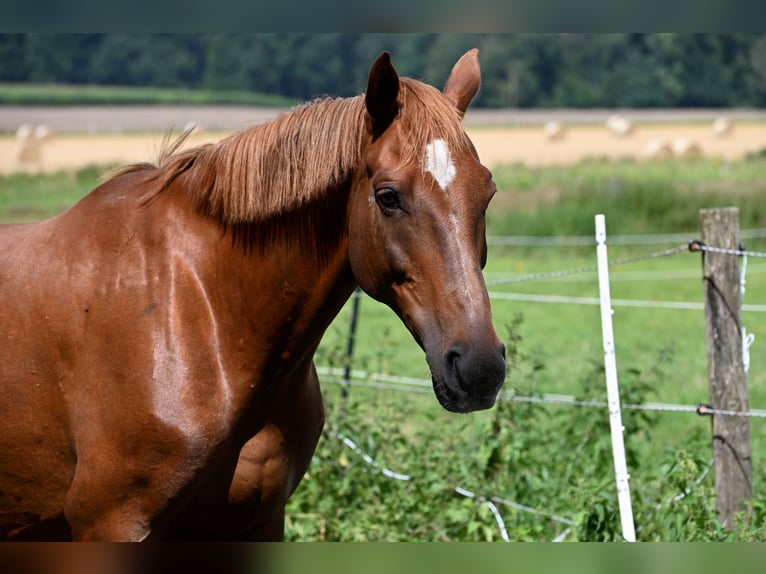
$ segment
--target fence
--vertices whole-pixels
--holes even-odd
[[[691,251],[742,258],[742,274],[737,276],[737,288],[744,294],[747,257],[766,257],[763,253],[747,251],[738,244],[732,248],[692,239],[687,234],[669,234],[650,236],[617,236],[609,239],[611,245],[650,245],[682,240],[686,243],[671,248],[613,261],[607,261],[605,236],[598,239],[599,260],[597,264],[570,269],[505,278],[487,282],[489,286],[553,279],[571,278],[600,270],[602,293],[600,298],[547,296],[490,291],[492,299],[531,301],[543,303],[601,305],[604,331],[604,356],[607,363],[614,357],[614,345],[607,340],[607,325],[610,321],[613,307],[625,306],[701,310],[706,309],[706,303],[670,301],[610,300],[608,293],[609,278],[605,275],[609,267]],[[500,400],[606,409],[610,414],[614,441],[616,477],[624,539],[635,540],[633,527],[627,471],[623,455],[619,453],[622,430],[619,409],[641,409],[712,416],[714,426],[724,419],[747,420],[754,418],[766,418],[766,411],[748,409],[746,401],[734,409],[718,408],[720,397],[716,404],[685,405],[661,403],[621,404],[617,390],[616,369],[606,368],[615,372],[607,401],[578,401],[574,397],[555,394],[536,396],[501,395]],[[353,371],[350,362],[341,370],[320,368],[323,380],[343,384],[345,388],[356,385],[413,392],[431,393],[430,381],[411,377],[397,377]],[[575,521],[496,496],[484,496],[455,485],[455,492],[474,499],[489,506],[497,522],[502,537],[507,540],[508,536],[497,504],[510,506],[570,525],[557,539],[564,539],[569,533]],[[491,237],[487,240],[494,245],[528,245],[563,246],[584,245],[584,238],[526,238]],[[674,499],[682,498],[705,478],[714,465],[718,477],[720,452],[714,452],[714,458],[690,488],[678,494]],[[749,345],[754,337],[741,330],[742,336],[739,356],[746,369],[749,363]],[[347,446],[358,453],[369,465],[378,466],[368,455],[364,454],[350,438],[337,436]],[[740,235],[741,239],[766,237],[766,229],[744,230]],[[745,305],[740,302],[741,309],[753,312],[766,312],[766,305]],[[357,323],[358,299],[356,295],[352,317],[352,337]],[[404,476],[388,469],[380,469],[384,475],[404,481]],[[727,480],[716,480],[718,496],[728,487]],[[740,494],[727,511],[729,515],[746,497]],[[349,338],[349,360],[353,350],[353,338]],[[711,400],[713,396],[714,378],[711,374]],[[713,435],[720,442],[720,434],[714,429]],[[677,277],[688,277],[689,273],[680,273]],[[749,432],[746,441],[749,454]],[[729,445],[729,453],[737,451]],[[589,245],[595,244],[591,236]],[[604,299],[604,286],[608,295]]]

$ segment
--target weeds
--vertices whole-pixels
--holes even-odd
[[[334,394],[327,400],[328,426],[307,476],[288,505],[288,540],[314,540],[320,523],[326,540],[362,540],[501,541],[500,529],[486,501],[494,498],[520,503],[540,512],[525,511],[496,502],[511,541],[549,541],[561,535],[569,541],[619,541],[622,537],[615,487],[608,414],[605,409],[578,409],[503,401],[475,420],[442,413],[399,392],[369,400],[368,389],[354,388],[345,400]],[[709,444],[702,440],[683,448],[662,453],[649,446],[658,414],[640,410],[624,412],[634,512],[640,540],[682,541],[723,540],[763,540],[764,503],[754,502],[747,521],[741,517],[736,532],[723,529],[716,517],[711,473],[707,472]],[[661,348],[648,369],[630,368],[622,383],[622,402],[644,403],[654,395],[656,386],[673,366],[674,348]],[[506,338],[511,363],[528,376],[540,369],[535,350],[525,347],[523,318],[520,314],[508,325]],[[581,374],[582,400],[603,400],[605,384],[602,366],[595,362]],[[352,437],[377,466],[372,465],[338,439],[338,435]],[[396,480],[383,474],[383,467],[411,476],[410,480]],[[454,490],[457,485],[487,499],[463,497]],[[425,417],[412,432],[412,417],[421,417]],[[573,526],[550,515],[572,520]]]

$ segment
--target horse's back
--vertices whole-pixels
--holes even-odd
[[[77,538],[140,539],[149,532],[147,521],[163,512],[166,497],[186,498],[203,492],[198,507],[225,505],[240,446],[248,437],[231,434],[229,420],[240,399],[229,387],[250,389],[260,366],[242,358],[245,349],[252,347],[242,314],[230,309],[231,269],[239,273],[244,250],[232,251],[232,244],[218,223],[198,214],[194,205],[181,199],[185,190],[181,185],[148,204],[141,200],[150,189],[149,171],[124,174],[97,188],[66,212],[45,222],[0,226],[0,378],[0,537],[54,538],[66,533],[70,523]],[[312,417],[322,419],[314,411],[321,401],[312,395]],[[188,486],[197,481],[209,487],[198,492]],[[159,532],[173,528],[162,519]]]
[[[24,527],[35,525],[27,534],[37,537],[59,537],[67,528],[62,516],[67,491],[74,477],[77,454],[73,438],[73,397],[80,385],[86,365],[79,356],[86,341],[91,299],[99,300],[99,282],[109,282],[108,262],[114,250],[114,241],[105,241],[106,236],[126,239],[125,222],[131,219],[128,203],[137,201],[121,181],[102,185],[62,215],[41,222],[0,225],[0,419],[0,538],[24,533]]]

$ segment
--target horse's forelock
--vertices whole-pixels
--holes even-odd
[[[423,162],[426,146],[436,139],[443,139],[452,153],[458,154],[465,150],[467,144],[462,125],[462,115],[435,87],[404,77],[401,82],[404,88],[401,94],[402,108],[399,119],[402,125],[402,132],[407,139],[406,154],[401,160],[405,163],[419,163]]]

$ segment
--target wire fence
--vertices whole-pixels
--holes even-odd
[[[502,539],[507,542],[510,540],[505,522],[498,508],[497,504],[535,515],[552,521],[564,524],[568,526],[562,533],[551,541],[556,542],[562,541],[571,533],[572,527],[578,525],[575,520],[552,513],[545,512],[532,507],[497,496],[488,497],[459,486],[453,486],[452,490],[463,497],[474,499],[480,503],[486,504],[494,516]],[[395,471],[380,465],[375,459],[360,448],[355,441],[340,433],[329,431],[327,435],[340,441],[346,446],[359,455],[366,464],[386,477],[403,482],[408,482],[414,480],[413,476]]]
[[[565,525],[565,529],[550,542],[563,542],[578,525],[576,520],[542,510],[497,496],[489,497],[456,485],[451,489],[460,495],[486,505],[493,514],[501,537],[506,542],[510,541],[505,521],[497,505],[501,505],[548,520]],[[347,447],[353,451],[370,467],[384,476],[397,481],[408,482],[416,479],[416,477],[395,471],[380,465],[375,459],[360,448],[356,442],[341,433],[328,431],[327,436],[339,440]],[[652,512],[646,519],[647,524],[665,504],[679,501],[688,496],[698,487],[709,473],[713,465],[713,459],[706,466],[701,473],[684,491],[661,502],[656,503]],[[639,525],[635,531],[639,532],[643,529],[643,525]]]
[[[671,256],[684,252],[709,252],[743,257],[742,290],[744,290],[747,257],[766,258],[766,253],[746,250],[742,245],[738,250],[705,245],[701,240],[690,239],[682,234],[660,234],[648,236],[629,235],[609,237],[609,243],[620,245],[644,245],[686,241],[673,247],[644,254],[609,261],[609,267],[621,266],[646,260]],[[317,367],[326,382],[338,384],[415,393],[432,393],[431,380],[354,370],[346,368]],[[454,486],[454,492],[488,506],[493,515],[502,539],[508,542],[509,536],[498,504],[564,524],[567,528],[552,541],[563,541],[577,525],[575,520],[496,496],[479,494],[459,486]],[[714,408],[704,402],[693,405],[647,402],[638,404],[627,403],[621,404],[621,409],[693,414],[703,416],[744,417],[750,419],[766,419],[766,410],[750,409],[743,411]],[[601,409],[610,409],[607,401],[582,400],[570,395],[553,394],[523,395],[505,392],[500,394],[499,400],[535,404]],[[518,246],[559,246],[594,245],[593,236],[578,236],[562,237],[488,236],[489,245]],[[597,271],[598,265],[587,265],[574,268],[491,280],[486,283],[490,286],[567,278]],[[575,297],[490,291],[490,297],[499,299],[566,304],[600,305],[599,297]],[[621,299],[612,299],[611,304],[615,306],[641,307],[667,309],[704,310],[702,302],[657,301]],[[359,455],[365,463],[393,480],[408,481],[414,478],[381,466],[371,457],[362,451],[354,441],[337,433],[329,433]],[[647,522],[666,504],[687,497],[694,488],[698,487],[709,473],[713,465],[712,459],[697,479],[684,491],[662,503],[657,503]],[[766,238],[766,228],[741,231],[740,238]],[[742,311],[766,312],[766,305],[742,304]],[[640,524],[637,531],[643,530]]]
[[[502,284],[544,280],[560,278],[578,274],[595,272],[599,269],[596,264],[564,270],[524,275],[522,276],[495,280],[486,282],[488,286],[493,286]],[[671,248],[646,254],[614,260],[609,261],[609,267],[634,263],[641,261],[674,255],[689,250],[688,243]]]
[[[421,394],[432,394],[432,384],[430,380],[411,377],[403,377],[381,373],[374,373],[358,370],[352,370],[350,379],[344,378],[345,369],[319,366],[317,370],[324,382],[355,387],[388,390]],[[638,410],[695,414],[703,416],[710,415],[755,418],[766,418],[766,410],[752,409],[741,411],[722,409],[715,409],[704,403],[692,405],[652,402],[644,403],[622,403],[620,408],[628,410]],[[556,394],[520,395],[505,392],[499,395],[497,400],[533,404],[567,406],[603,409],[609,409],[607,401],[582,400],[570,395]]]
[[[500,236],[488,235],[487,240],[488,245],[501,246],[517,246],[564,247],[593,246],[594,240],[592,235],[576,236]],[[668,233],[670,234],[614,235],[610,236],[609,245],[636,246],[643,245],[676,244],[685,242],[689,240],[690,233]],[[766,228],[757,228],[755,229],[744,229],[740,231],[740,239],[753,239],[766,238]]]

